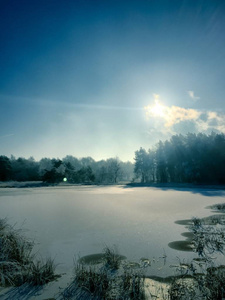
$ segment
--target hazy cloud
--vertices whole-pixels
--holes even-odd
[[[186,92],[188,93],[188,94],[191,99],[195,100],[195,101],[200,99],[200,97],[194,95],[194,91],[190,91],[192,90]]]
[[[225,132],[225,114],[214,111],[203,111],[190,108],[185,108],[177,106],[171,106],[171,107],[163,105],[154,94],[154,99],[155,105],[150,105],[145,107],[146,115],[149,123],[151,134],[155,130],[163,135],[167,134],[168,135],[180,133],[195,132],[202,132],[209,133],[212,131],[221,132]]]
[[[198,111],[194,109],[187,109],[180,107],[177,106],[167,107],[167,113],[165,116],[165,126],[167,127],[171,127],[175,124],[179,123],[183,121],[192,120],[197,120],[199,117],[201,113]]]

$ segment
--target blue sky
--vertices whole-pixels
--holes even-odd
[[[225,132],[225,86],[224,82],[225,74],[225,1],[163,1],[159,0],[151,1],[96,0],[88,1],[58,1],[42,0],[25,1],[21,0],[11,1],[3,0],[0,4],[0,50],[0,155],[33,156],[37,159],[44,157],[63,157],[69,154],[79,157],[88,156],[98,159],[119,156],[123,161],[132,160],[135,151],[141,147],[149,148],[159,140],[169,138],[172,134],[192,132]]]

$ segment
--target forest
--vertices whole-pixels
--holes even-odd
[[[92,157],[86,157],[79,159],[71,155],[68,155],[62,159],[51,158],[43,158],[39,161],[35,161],[32,157],[28,159],[20,157],[16,159],[15,157],[0,156],[0,181],[42,181],[46,183],[59,183],[64,180],[70,183],[109,184],[114,184],[120,182],[165,183],[183,183],[206,184],[225,184],[225,135],[221,133],[220,134],[212,133],[208,135],[202,133],[196,134],[189,133],[186,135],[173,135],[170,139],[163,142],[159,141],[156,145],[148,150],[141,148],[135,152],[134,163],[120,161],[119,158],[110,158],[106,160],[95,161]]]
[[[159,141],[156,146],[147,151],[142,148],[135,152],[135,166],[134,171],[136,178],[140,179],[142,183],[149,183],[153,182],[158,183],[184,183],[207,184],[225,184],[225,135],[212,132],[209,136],[201,133],[197,134],[188,133],[187,135],[173,135],[170,140],[166,140],[165,142]]]
[[[28,159],[20,157],[17,160],[13,155],[9,158],[6,156],[0,156],[0,181],[42,181],[46,183],[52,183],[56,184],[65,181],[69,183],[104,184],[121,182],[122,181],[131,181],[133,176],[133,171],[134,165],[130,162],[123,162],[116,158],[110,158],[106,160],[96,161],[90,157],[86,157],[79,159],[68,154],[64,159],[52,158],[54,159],[47,158],[43,158],[39,161],[35,161],[32,156]]]

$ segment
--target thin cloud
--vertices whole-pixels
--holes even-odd
[[[104,105],[95,101],[94,100],[95,104],[89,103],[82,103],[74,101],[67,101],[53,100],[41,98],[32,98],[16,96],[6,95],[1,95],[0,93],[0,100],[3,101],[7,102],[11,101],[12,102],[16,102],[20,101],[20,102],[25,104],[38,106],[47,107],[55,107],[60,107],[74,109],[78,108],[82,109],[93,110],[132,110],[143,110],[143,107],[139,106],[123,106],[117,105],[119,106],[113,105]],[[154,93],[155,98],[159,97],[159,95],[155,94]]]
[[[163,105],[154,95],[155,103],[156,104],[147,106],[145,108],[147,119],[151,128],[150,130],[153,131],[154,130],[159,131],[163,134],[167,133],[168,134],[174,134],[179,133],[178,130],[182,131],[182,128],[186,130],[190,127],[190,133],[194,127],[198,132],[202,132],[209,133],[212,131],[216,131],[225,133],[225,114],[214,111],[203,111],[190,108],[185,108],[177,106],[171,106],[171,107]]]
[[[48,100],[44,101],[40,101],[40,105],[48,107],[62,107],[72,109],[77,109],[96,110],[143,110],[143,107],[133,106],[122,106],[104,105],[100,104],[96,103],[97,104],[84,103],[80,103],[61,101],[55,101]]]
[[[192,90],[186,92],[188,93],[188,94],[191,99],[195,101],[200,99],[200,97],[194,95],[194,91],[190,91]]]
[[[220,113],[213,111],[208,111],[207,114],[207,120],[206,120],[204,125],[209,127],[206,129],[211,130],[213,130],[214,129],[225,133],[225,115],[224,113]]]
[[[8,134],[0,136],[0,138],[5,138],[10,137],[15,135],[13,134]]]
[[[167,112],[167,113],[165,116],[165,121],[166,119],[165,126],[166,127],[171,127],[175,124],[179,123],[183,121],[193,120],[197,120],[199,117],[201,113],[198,111],[194,109],[186,109],[181,107],[175,106],[171,106],[173,107],[168,107]]]
[[[155,101],[154,99],[155,104],[144,107],[144,108],[146,112],[146,116],[149,118],[157,120],[162,119],[160,120],[164,123],[164,127],[168,127],[167,128],[171,127],[175,124],[179,123],[183,121],[194,120],[198,119],[201,113],[198,111],[194,109],[188,109],[176,106],[171,106],[171,107],[163,105],[159,100],[155,98],[155,94],[154,96]]]

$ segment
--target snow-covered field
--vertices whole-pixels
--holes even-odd
[[[81,256],[99,253],[106,246],[116,246],[120,254],[125,256],[130,260],[138,260],[143,257],[155,259],[166,254],[169,259],[173,260],[176,256],[183,257],[191,256],[189,252],[177,251],[168,247],[169,242],[186,239],[180,235],[187,230],[184,226],[173,223],[178,220],[189,219],[193,217],[204,217],[212,214],[211,210],[204,207],[224,201],[225,191],[201,189],[172,189],[166,190],[154,188],[127,188],[123,186],[107,186],[103,187],[89,186],[82,186],[78,187],[52,187],[27,189],[0,189],[0,218],[6,218],[11,225],[16,224],[17,228],[24,228],[25,234],[35,240],[41,256],[52,256],[59,265],[60,271],[66,271],[72,267],[74,256]]]
[[[170,266],[177,263],[177,258],[186,259],[193,257],[193,253],[171,249],[168,245],[172,241],[186,240],[181,234],[187,231],[184,225],[179,225],[174,221],[189,219],[193,217],[205,217],[213,214],[206,206],[224,202],[225,191],[221,190],[202,188],[203,189],[162,188],[113,186],[63,186],[59,187],[25,188],[8,188],[0,189],[0,218],[7,218],[10,225],[16,224],[16,228],[24,228],[24,234],[35,240],[36,244],[35,249],[42,257],[51,256],[58,265],[56,270],[60,273],[64,272],[71,274],[73,267],[73,260],[83,256],[100,253],[105,246],[115,246],[120,254],[126,256],[128,260],[138,262],[142,258],[148,258],[151,262],[151,266],[146,269],[147,275],[155,275],[164,277],[172,274],[173,270]]]

